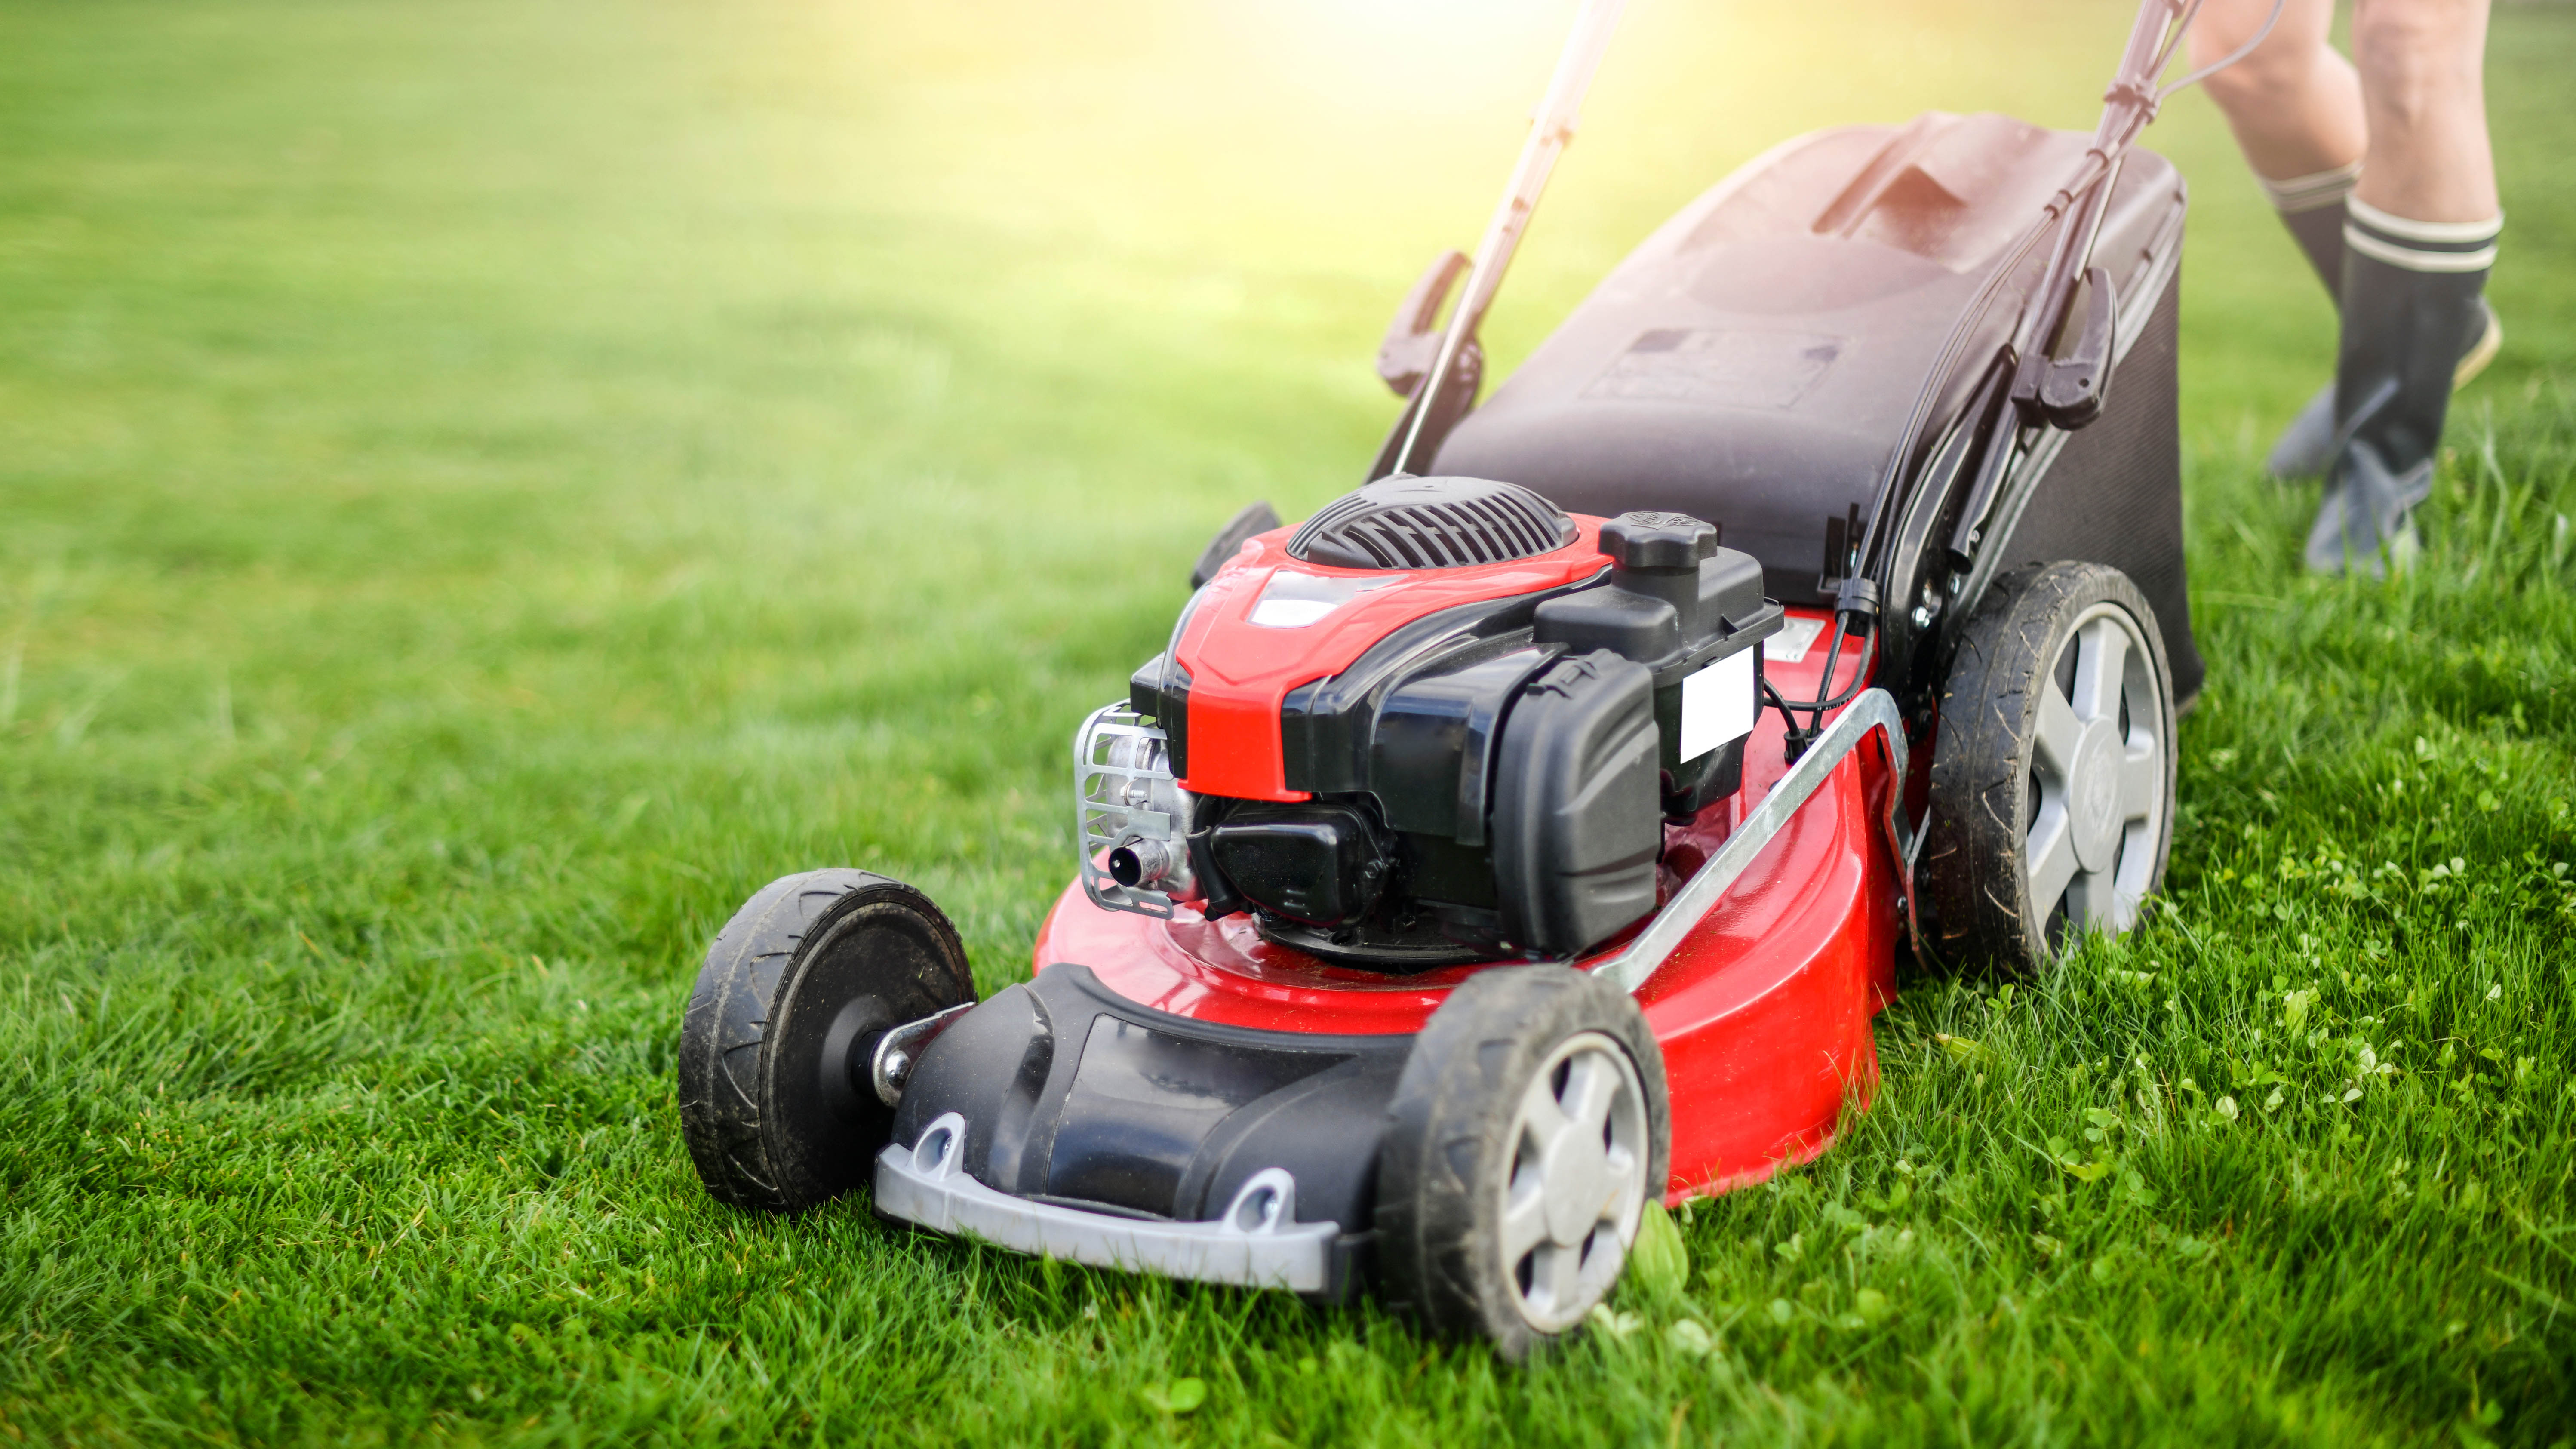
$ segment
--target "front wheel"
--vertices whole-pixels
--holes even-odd
[[[2161,885],[2170,846],[2176,778],[2176,721],[2169,663],[2152,609],[2124,573],[2097,563],[2053,563],[2003,575],[1964,626],[1944,685],[1931,778],[1929,831],[1921,869],[1943,953],[2024,974],[2044,968],[2088,933],[2120,935],[2137,925],[2145,899]]]
[[[878,874],[832,868],[783,877],[753,896],[720,931],[697,978],[684,1019],[678,1073],[680,1119],[686,1145],[705,1186],[718,1199],[740,1207],[792,1212],[823,1202],[864,1181],[890,1134],[892,1111],[877,1099],[868,1075],[871,1055],[885,1030],[976,999],[966,955],[952,923],[919,890]]]
[[[1441,1333],[1489,1338],[1503,1357],[1514,1360],[1574,1329],[1618,1281],[1649,1195],[1660,1196],[1668,1173],[1670,1126],[1662,1057],[1634,999],[1604,981],[1557,966],[1486,969],[1455,988],[1418,1036],[1394,1094],[1380,1164],[1376,1217],[1381,1267],[1390,1300]]]

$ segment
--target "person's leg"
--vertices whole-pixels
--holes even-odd
[[[2343,203],[2360,171],[2369,136],[2360,82],[2355,67],[2329,45],[2334,0],[2283,0],[2281,16],[2259,48],[2205,82],[2268,197],[2331,293],[2341,284]],[[2189,64],[2196,69],[2227,57],[2258,33],[2271,13],[2272,0],[2207,0],[2188,38]]]
[[[2483,100],[2482,67],[2490,0],[2360,0],[2353,35],[2363,74],[2365,107],[2374,139],[2369,161],[2375,177],[2357,188],[2346,211],[2365,231],[2394,229],[2400,246],[2412,222],[2429,226],[2433,253],[2491,252],[2502,220]],[[2503,332],[2481,296],[2452,380],[2454,388],[2463,385],[2493,358]],[[2474,238],[2476,245],[2458,245],[2461,234]],[[2463,266],[2447,259],[2443,269]]]
[[[2353,36],[2370,132],[2369,166],[2347,207],[2335,413],[2337,445],[2324,502],[2305,551],[2311,568],[2335,572],[2360,559],[2375,563],[2383,546],[2401,555],[2413,547],[2412,511],[2430,492],[2435,455],[2461,362],[2493,322],[2480,297],[2501,225],[2484,113],[2481,71],[2489,0],[2358,0]]]
[[[2357,71],[2329,42],[2335,0],[2284,0],[2280,18],[2254,52],[2207,79],[2206,88],[2218,104],[2267,197],[2331,296],[2339,290],[2343,267],[2344,204],[2362,168],[2368,132]],[[2321,476],[2331,462],[2336,434],[2331,380],[2299,412],[2266,457],[2266,472],[2281,480]],[[2271,12],[2272,0],[2207,0],[2188,38],[2188,62],[2194,69],[2217,63],[2258,34]]]
[[[2489,0],[2358,0],[2352,34],[2369,134],[2369,171],[2356,194],[2369,207],[2425,223],[2470,223],[2494,220],[2499,206],[2483,98],[2482,72]]]

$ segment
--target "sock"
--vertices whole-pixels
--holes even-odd
[[[2342,204],[2356,185],[2363,165],[2358,160],[2344,167],[2281,180],[2256,175],[2256,179],[2331,295],[2339,296],[2344,250],[2343,230],[2345,218]]]

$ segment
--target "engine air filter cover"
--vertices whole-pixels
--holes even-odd
[[[1334,567],[1389,570],[1461,567],[1504,562],[1552,552],[1576,539],[1574,521],[1537,493],[1512,483],[1466,477],[1389,478],[1373,482],[1325,507],[1305,523],[1290,540],[1286,552],[1302,561]]]

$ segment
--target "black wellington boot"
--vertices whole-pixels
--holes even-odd
[[[2277,439],[2265,461],[2265,473],[2280,483],[2322,477],[2332,462],[2336,444],[2335,385],[2330,381],[2316,392]],[[2452,387],[2455,392],[2479,374],[2500,350],[2503,338],[2501,323],[2482,296],[2468,347],[2454,367]]]
[[[2340,299],[2344,253],[2345,199],[2357,183],[2362,163],[2285,180],[2256,177],[2286,228],[2323,282],[2330,296]],[[2330,381],[2315,393],[2280,435],[2264,460],[2266,475],[2283,482],[2322,477],[2332,462],[2337,442],[2334,384]],[[2502,327],[2482,300],[2480,320],[2469,335],[2454,372],[2453,389],[2464,386],[2490,362],[2502,340]]]
[[[2388,558],[2403,563],[2414,551],[2413,510],[2430,494],[2436,454],[2459,360],[2475,346],[2489,318],[2480,296],[2495,255],[2501,217],[2482,223],[2425,223],[2399,218],[2348,197],[2344,268],[2340,290],[2341,336],[2335,385],[2335,449],[2322,504],[2305,546],[2305,562],[2313,571],[2336,574],[2356,565],[2380,576]]]

